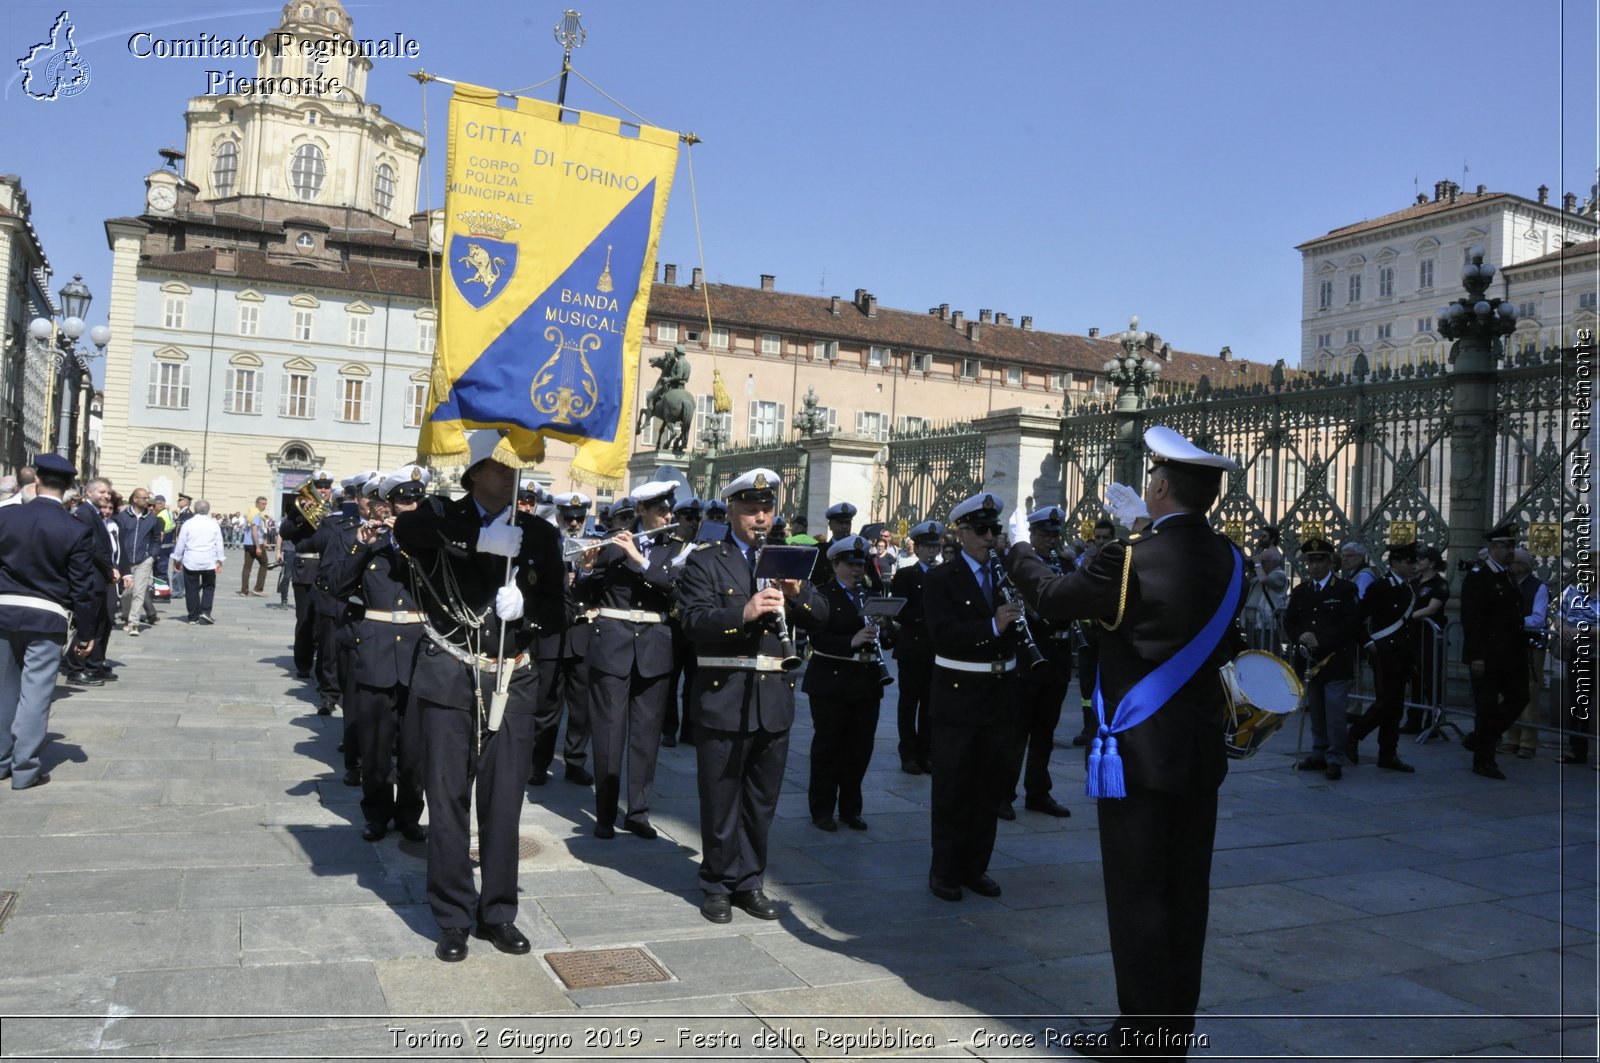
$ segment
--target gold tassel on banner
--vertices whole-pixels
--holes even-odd
[[[732,408],[731,399],[719,368],[714,368],[712,389],[713,393],[713,411],[719,414],[731,412]]]

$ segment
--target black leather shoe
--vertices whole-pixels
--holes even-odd
[[[1491,762],[1486,764],[1474,764],[1472,769],[1473,773],[1485,777],[1498,780],[1506,780],[1505,774],[1499,769],[1497,765]]]
[[[1383,757],[1381,755],[1377,761],[1377,768],[1404,773],[1415,773],[1415,768],[1411,765],[1406,763],[1396,756]]]
[[[1017,818],[1013,805],[1009,802],[1005,802],[1000,805],[997,811],[997,816],[1000,820],[1013,821]]]
[[[363,839],[369,842],[374,842],[381,841],[386,835],[386,825],[378,823],[370,822],[366,824],[362,834]]]
[[[760,890],[751,891],[735,891],[729,895],[729,902],[732,906],[740,908],[756,918],[767,920],[774,920],[780,917],[780,907]]]
[[[85,669],[91,674],[104,681],[117,681],[119,677],[115,673],[111,668],[107,667]]]
[[[547,767],[540,766],[532,768],[528,781],[529,785],[536,786],[543,786],[548,782],[549,776],[549,772]]]
[[[580,765],[568,764],[565,769],[564,777],[569,781],[581,786],[590,786],[594,780],[593,776]]]
[[[1475,730],[1464,735],[1461,742],[1464,749],[1473,752],[1477,751],[1479,743],[1478,736]]]
[[[1058,818],[1068,818],[1072,815],[1070,809],[1058,803],[1052,798],[1047,796],[1040,798],[1030,798],[1025,801],[1025,808],[1030,811],[1038,812]]]
[[[421,842],[426,840],[428,836],[427,828],[419,824],[406,824],[399,827],[400,833],[405,840],[411,842]]]
[[[34,781],[24,786],[13,785],[13,790],[20,790],[32,788],[45,785],[51,780],[51,776],[47,773],[41,773],[35,777]],[[16,779],[13,775],[13,783]]]
[[[598,839],[605,840],[612,840],[615,836],[615,829],[612,823],[597,821],[593,829],[593,836]]]
[[[813,819],[813,824],[820,829],[826,832],[836,832],[838,828],[837,820],[830,816],[818,817]]]
[[[465,959],[468,953],[468,931],[464,928],[447,928],[443,932],[435,951],[436,957],[443,962],[459,962]]]
[[[498,924],[479,924],[474,931],[475,936],[490,941],[498,951],[516,955],[527,954],[531,949],[531,944],[512,922]]]
[[[647,840],[654,840],[659,836],[657,831],[647,819],[629,820],[624,819],[624,829],[642,839]]]
[[[921,767],[913,758],[902,758],[901,771],[911,775],[919,775],[923,774]]]
[[[727,894],[707,894],[704,898],[700,907],[701,915],[712,923],[726,924],[731,922],[731,904]]]
[[[96,674],[85,671],[76,671],[68,673],[67,678],[69,682],[78,685],[90,687],[99,687],[104,685],[104,680]]]
[[[930,890],[936,897],[948,901],[961,901],[963,894],[960,886],[943,879],[930,872],[928,882]]]
[[[931,758],[919,758],[918,763],[924,774],[933,775],[933,770],[931,763]]]
[[[1359,739],[1352,735],[1347,737],[1345,745],[1345,751],[1348,762],[1351,766],[1359,765],[1360,760],[1359,753]]]
[[[668,733],[662,736],[661,745],[667,748],[675,748],[678,744],[678,738],[673,734]]]
[[[362,777],[359,768],[351,768],[346,771],[342,780],[344,785],[352,787],[357,787],[362,785]]]
[[[975,879],[962,883],[966,888],[981,896],[988,897],[997,897],[1001,895],[1003,889],[989,876],[985,874]]]
[[[310,674],[309,670],[301,669],[296,669],[296,678],[301,679],[306,679],[310,678]]]
[[[334,699],[325,696],[321,698],[317,712],[318,716],[327,716],[332,714],[335,703]]]
[[[842,822],[853,830],[864,831],[868,829],[867,823],[859,816],[843,817]]]
[[[1326,769],[1328,765],[1325,759],[1319,756],[1310,756],[1296,763],[1295,768],[1298,771],[1322,771]]]
[[[1324,773],[1327,780],[1334,781],[1342,780],[1342,766],[1335,763],[1330,763],[1325,766]]]

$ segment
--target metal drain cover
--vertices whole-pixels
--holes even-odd
[[[534,858],[543,852],[543,845],[528,835],[519,835],[518,842],[518,861]],[[474,838],[469,847],[469,857],[476,864],[480,859],[479,842]]]
[[[0,931],[3,931],[6,922],[13,911],[18,894],[14,891],[0,891]]]
[[[545,960],[569,989],[590,989],[669,981],[669,975],[640,949],[628,948],[545,953]]]

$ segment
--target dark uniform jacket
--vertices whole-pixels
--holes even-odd
[[[590,607],[576,596],[573,584],[564,580],[563,587],[564,608],[566,622],[561,631],[553,633],[542,633],[536,639],[534,645],[535,658],[540,661],[552,661],[574,657],[581,658],[587,655],[592,633],[592,626],[588,613]],[[575,576],[573,563],[564,563],[564,567],[569,576]]]
[[[72,617],[79,642],[94,637],[99,593],[96,589],[94,532],[53,497],[40,496],[24,504],[0,507],[0,594],[45,600],[65,609]],[[65,643],[69,621],[52,610],[19,604],[0,604],[0,635],[17,635]]]
[[[316,532],[296,508],[290,508],[279,525],[281,540],[294,547],[291,581],[302,586],[314,585],[320,560],[316,550],[310,542]]]
[[[932,667],[933,651],[924,613],[924,586],[926,575],[920,561],[899,569],[894,575],[891,586],[891,596],[905,599],[905,604],[896,618],[896,636],[893,654],[903,671],[914,668],[925,669]]]
[[[658,613],[665,618],[673,606],[673,577],[669,564],[682,548],[682,543],[657,536],[644,554],[649,565],[641,571],[620,547],[613,544],[602,547],[590,573],[579,576],[574,589],[579,599],[594,607],[621,610],[637,610]],[[673,662],[671,629],[667,622],[653,623],[598,616],[591,623],[592,632],[586,656],[591,669],[612,676],[629,677],[635,669],[642,678],[651,678],[672,672]]]
[[[1366,638],[1361,623],[1361,598],[1356,584],[1331,574],[1321,590],[1310,580],[1304,580],[1292,589],[1285,615],[1285,627],[1292,646],[1304,632],[1310,632],[1316,636],[1318,646],[1309,652],[1309,668],[1328,658],[1314,677],[1317,682],[1348,680],[1353,678],[1358,642]]]
[[[677,584],[681,623],[700,661],[691,694],[695,725],[731,732],[785,732],[793,723],[795,681],[790,673],[721,668],[705,664],[705,658],[726,657],[782,656],[783,650],[770,617],[745,625],[741,613],[756,591],[753,572],[731,535],[713,546],[693,552],[685,563]],[[797,624],[812,629],[827,621],[828,605],[808,582],[797,599],[788,601],[786,614],[792,635]]]
[[[1476,564],[1461,580],[1460,620],[1463,633],[1462,661],[1487,661],[1500,655],[1521,653],[1526,641],[1523,632],[1523,598],[1508,569],[1498,568],[1487,560]]]
[[[1199,514],[1179,512],[1150,531],[1107,544],[1086,567],[1058,575],[1026,544],[1012,548],[1006,560],[1014,580],[1041,615],[1063,622],[1074,617],[1098,620],[1099,678],[1108,724],[1124,696],[1158,665],[1174,656],[1200,632],[1224,601],[1238,550]],[[1225,636],[1189,681],[1146,721],[1116,735],[1127,784],[1172,793],[1204,792],[1219,787],[1228,769],[1223,736],[1227,705],[1217,671],[1245,645],[1232,623]],[[1244,578],[1240,572],[1238,602],[1242,609]]]
[[[951,659],[985,663],[1014,659],[1017,651],[1017,624],[1010,625],[1001,635],[995,635],[994,608],[989,603],[964,554],[929,570],[924,579],[924,613],[934,654]],[[1012,704],[997,704],[996,699],[1011,700],[1004,691],[1018,676],[1018,672],[984,674],[934,667],[930,689],[930,715],[933,720],[946,719],[963,723],[976,723],[995,718],[998,712],[1015,708]],[[997,605],[1000,601],[998,588],[994,589]]]
[[[432,629],[461,650],[497,656],[502,624],[493,610],[496,593],[505,582],[507,558],[476,552],[477,537],[482,526],[478,507],[470,495],[458,500],[427,497],[415,510],[398,515],[393,532],[396,543],[417,562],[420,569],[418,597]],[[504,656],[511,659],[527,651],[538,634],[558,631],[566,621],[563,592],[565,573],[560,554],[559,535],[549,523],[530,514],[516,513],[515,522],[523,531],[522,547],[513,562],[517,569],[516,586],[523,592],[524,616],[505,627]],[[423,642],[412,681],[412,695],[442,704],[464,706],[463,693],[472,689],[472,669],[437,646],[431,636]],[[482,619],[478,639],[468,640],[438,596],[447,592],[445,568],[459,600],[455,605]],[[506,711],[533,711],[535,705],[512,700]]]
[[[351,660],[352,676],[356,682],[370,687],[385,688],[409,685],[423,628],[419,623],[395,624],[369,618],[421,612],[410,584],[409,562],[393,543],[392,535],[384,535],[371,545],[355,543],[350,549],[325,557],[318,573],[329,594],[339,599],[358,598],[366,607],[353,617],[349,637],[354,650]]]
[[[834,578],[816,588],[828,606],[827,624],[811,631],[810,642],[813,653],[807,666],[802,688],[808,696],[853,699],[880,699],[883,691],[878,662],[861,659],[863,653],[869,651],[870,644],[857,648],[851,648],[852,637],[862,629],[864,623],[859,594],[848,591]]]
[[[1361,611],[1366,624],[1367,637],[1371,639],[1397,623],[1395,629],[1383,638],[1373,640],[1373,648],[1378,652],[1386,654],[1406,654],[1410,648],[1410,629],[1409,616],[1416,603],[1416,596],[1409,583],[1391,572],[1384,577],[1375,581],[1361,600]]]
[[[356,545],[356,530],[361,522],[358,507],[353,503],[349,503],[340,511],[326,515],[312,535],[304,543],[304,550],[319,556],[315,560],[325,564],[350,551]],[[354,618],[348,598],[330,593],[326,575],[319,566],[314,586],[313,605],[319,615],[340,619],[347,623]]]

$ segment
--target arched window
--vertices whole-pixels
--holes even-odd
[[[238,167],[238,147],[233,141],[227,140],[218,145],[213,164],[212,178],[214,194],[219,197],[225,197],[233,194]]]
[[[309,201],[319,197],[326,173],[326,166],[322,150],[317,145],[307,143],[299,146],[294,153],[291,166],[291,179],[293,190],[300,199]]]
[[[283,453],[282,460],[287,463],[304,464],[309,464],[311,460],[310,452],[303,447],[297,445],[288,447]]]
[[[388,163],[382,163],[377,168],[375,176],[374,195],[376,205],[381,213],[388,213],[393,205],[395,194],[395,171]]]
[[[184,452],[181,448],[169,443],[159,443],[147,447],[141,456],[140,463],[161,466],[175,466],[183,456]]]

